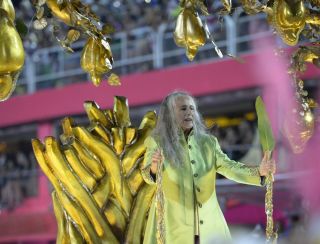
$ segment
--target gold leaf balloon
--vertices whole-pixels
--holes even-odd
[[[318,7],[319,9],[320,5],[320,0],[309,0],[309,1],[313,7]]]
[[[266,6],[261,4],[259,1],[255,0],[240,0],[242,7],[246,14],[253,15],[265,10],[266,8]]]
[[[95,37],[90,37],[84,47],[81,58],[81,65],[82,69],[89,73],[92,81],[95,86],[99,86],[101,82],[102,76],[107,72],[112,69],[112,65],[113,61],[111,50],[109,44],[105,40],[99,39],[97,41]]]
[[[230,14],[230,13],[232,6],[232,1],[230,0],[221,0],[222,6],[223,4],[223,8],[224,9],[220,10],[219,14],[221,15],[225,15]]]
[[[23,66],[24,62],[24,51],[22,42],[20,37],[6,11],[0,8],[0,101],[3,101],[9,98],[15,87],[18,76],[17,74]]]
[[[72,26],[71,16],[69,8],[66,6],[64,7],[60,4],[58,4],[57,0],[47,0],[46,2],[48,7],[52,12],[54,16],[55,16],[66,24],[70,26],[71,24]]]
[[[0,101],[4,101],[5,100],[9,97],[15,88],[15,86],[16,82],[13,79],[10,74],[2,74],[4,75],[0,75]]]
[[[47,20],[45,18],[42,18],[35,20],[33,24],[33,26],[36,30],[40,30],[44,29],[47,25]]]
[[[320,58],[320,47],[315,45],[316,46],[301,46],[292,54],[290,72],[293,73],[297,72],[297,71],[301,72],[305,72],[306,70],[306,63],[312,63],[318,67],[318,61]]]
[[[13,5],[11,0],[0,0],[0,9],[2,9],[6,11],[8,15],[8,16],[13,23],[15,19],[15,13]]]
[[[206,33],[203,26],[202,22],[196,11],[192,8],[183,8],[179,14],[177,18],[176,26],[174,32],[174,38],[176,45],[182,47],[186,48],[186,54],[189,60],[192,61],[196,54],[199,47],[204,45],[206,41]]]
[[[273,7],[273,23],[274,27],[284,42],[288,45],[293,46],[298,43],[300,34],[304,28],[306,23],[306,18],[308,14],[308,11],[305,6],[302,0],[297,1],[285,0],[275,0]]]
[[[314,117],[310,111],[304,115],[302,118],[294,120],[287,118],[285,119],[284,126],[284,134],[288,140],[291,148],[294,153],[302,153],[307,143],[312,136],[314,131]]]
[[[108,84],[112,86],[117,86],[121,85],[121,82],[119,76],[113,73],[109,76],[108,80]]]
[[[146,150],[144,143],[145,138],[149,135],[156,123],[156,117],[154,112],[148,112],[144,117],[139,128],[131,127],[127,99],[123,97],[115,97],[114,108],[107,113],[93,102],[85,102],[85,108],[90,120],[90,125],[86,127],[80,127],[74,124],[72,118],[65,118],[62,122],[63,131],[61,143],[53,137],[46,137],[43,144],[39,139],[32,140],[33,149],[37,160],[41,168],[52,184],[54,188],[52,195],[54,210],[58,225],[57,241],[64,244],[79,243],[141,243],[146,223],[146,216],[149,210],[156,186],[144,183],[140,166]],[[108,135],[109,139],[105,140],[102,135]]]

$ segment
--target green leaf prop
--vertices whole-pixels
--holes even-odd
[[[258,129],[260,137],[260,142],[262,146],[264,152],[267,151],[271,151],[274,149],[275,143],[272,131],[270,124],[270,120],[269,120],[267,112],[266,112],[264,103],[261,97],[259,95],[256,99],[256,101],[255,106],[258,118]]]

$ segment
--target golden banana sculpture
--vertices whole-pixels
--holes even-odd
[[[54,187],[52,195],[54,210],[58,225],[57,243],[90,243],[94,244],[105,243],[142,243],[147,214],[156,187],[144,183],[139,166],[142,161],[145,151],[144,141],[156,124],[156,116],[154,112],[145,113],[139,128],[132,127],[130,121],[127,100],[123,97],[115,97],[113,110],[102,110],[93,102],[85,102],[84,107],[90,122],[89,126],[85,127],[76,126],[71,118],[65,118],[62,122],[63,133],[60,137],[60,142],[53,137],[46,137],[43,144],[39,139],[32,139],[33,149],[37,160],[42,170],[47,176]]]
[[[12,93],[14,91],[19,74],[24,64],[24,51],[22,42],[20,37],[14,25],[15,13],[11,0],[0,0],[0,101],[4,101],[8,99]]]

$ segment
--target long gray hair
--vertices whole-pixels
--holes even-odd
[[[170,94],[164,99],[161,105],[156,126],[152,134],[155,139],[159,145],[163,153],[165,158],[170,162],[172,166],[181,166],[183,161],[186,159],[185,150],[179,140],[183,137],[183,133],[182,129],[178,123],[177,119],[175,115],[175,104],[177,99],[181,97],[188,97],[194,102],[195,113],[193,121],[193,133],[197,142],[201,134],[206,134],[206,128],[202,121],[202,118],[198,111],[197,105],[195,99],[189,94],[185,92],[178,91]]]

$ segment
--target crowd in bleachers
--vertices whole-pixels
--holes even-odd
[[[127,31],[141,27],[149,26],[155,29],[163,22],[169,21],[175,14],[178,5],[176,0],[138,0],[134,1],[118,0],[114,1],[102,0],[87,0],[82,2],[91,5],[91,9],[100,17],[102,23],[109,23],[115,28],[116,32]],[[24,43],[26,48],[31,50],[36,48],[52,46],[57,44],[52,35],[50,25],[43,30],[37,31],[32,28],[32,23],[35,13],[34,7],[29,0],[22,0],[18,1],[13,1],[16,9],[16,19],[22,19],[29,29],[29,33],[24,39]],[[51,16],[49,14],[49,24],[53,22],[50,21]]]
[[[37,169],[36,162],[30,147],[24,145],[23,147],[15,148],[8,148],[9,151],[2,151],[0,154],[0,209],[6,209],[11,210],[17,207],[22,203],[25,198],[37,195]],[[5,145],[4,143],[1,145]]]
[[[99,16],[102,23],[109,23],[114,27],[116,32],[129,31],[138,28],[148,26],[156,30],[160,25],[162,23],[174,22],[179,10],[178,6],[179,0],[117,0],[113,1],[105,0],[83,0],[82,2],[89,5],[94,13],[95,13]],[[49,11],[45,11],[49,25],[44,30],[38,31],[33,29],[32,22],[35,17],[35,9],[30,0],[15,0],[13,2],[16,12],[16,19],[22,20],[28,28],[28,35],[24,37],[24,44],[27,49],[32,49],[57,45],[57,43],[52,35],[50,26],[52,17],[49,13]],[[222,6],[221,2],[212,0],[207,2],[208,8],[210,13],[218,13]],[[233,1],[233,9],[238,6],[237,1]]]
[[[218,125],[212,126],[211,133],[216,136],[222,149],[231,159],[238,160],[245,156],[248,151],[252,146],[255,136],[256,130],[256,126],[254,122],[243,119],[239,124],[235,125],[220,127]]]

